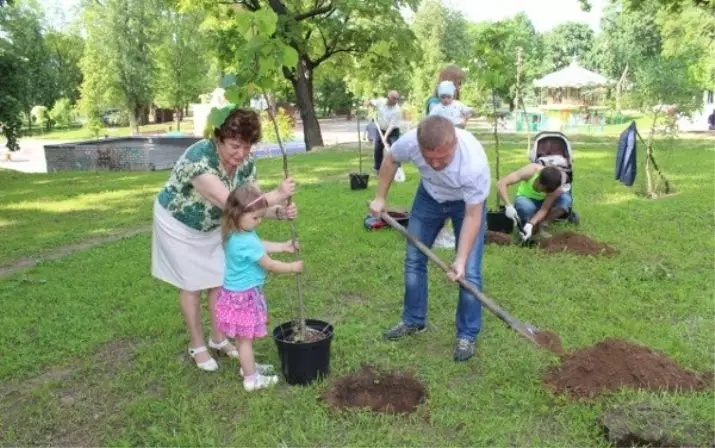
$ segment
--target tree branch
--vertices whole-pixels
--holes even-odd
[[[334,12],[334,7],[330,1],[328,4],[320,7],[316,6],[313,10],[303,13],[295,15],[295,21],[300,21],[314,17],[323,14],[328,14]]]

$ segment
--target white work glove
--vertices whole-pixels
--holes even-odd
[[[523,226],[523,232],[521,232],[521,235],[522,241],[526,241],[530,239],[532,235],[533,227],[532,223],[528,223]]]
[[[506,205],[505,208],[505,213],[506,217],[515,221],[517,220],[518,215],[517,211],[513,205]]]

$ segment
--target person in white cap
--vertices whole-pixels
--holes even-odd
[[[447,118],[452,122],[454,126],[461,128],[465,128],[468,119],[472,112],[471,108],[468,107],[458,100],[454,99],[456,88],[453,82],[449,81],[443,81],[438,85],[437,92],[440,102],[436,104],[431,104],[429,115],[438,115]]]

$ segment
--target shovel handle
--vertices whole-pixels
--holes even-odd
[[[535,343],[535,333],[520,321],[502,309],[491,299],[485,295],[474,285],[464,279],[459,279],[458,283],[473,295],[480,302],[515,331]],[[409,233],[406,229],[387,213],[383,212],[380,217],[391,226],[400,232],[403,236],[420,250],[427,257],[441,268],[445,273],[451,270],[449,266],[413,235]]]

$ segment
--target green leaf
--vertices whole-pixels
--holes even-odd
[[[246,39],[250,39],[251,23],[251,18],[249,12],[241,12],[236,14],[235,18],[236,22],[236,26],[240,34]]]
[[[259,77],[262,77],[269,76],[272,72],[274,68],[274,64],[272,60],[268,58],[261,58],[259,61]]]
[[[255,23],[258,28],[260,33],[264,35],[271,35],[275,32],[276,28],[277,20],[277,16],[269,9],[264,8],[255,12],[253,16],[254,16]]]
[[[220,109],[213,107],[210,112],[207,118],[207,123],[214,127],[218,127],[221,126],[229,114],[230,112],[228,108],[224,108]]]
[[[238,86],[233,85],[226,90],[224,95],[227,101],[231,103],[238,104],[242,103],[246,95],[244,91]]]
[[[284,66],[291,67],[296,67],[297,65],[299,56],[297,51],[293,47],[286,45],[283,48],[283,60],[282,62]]]

